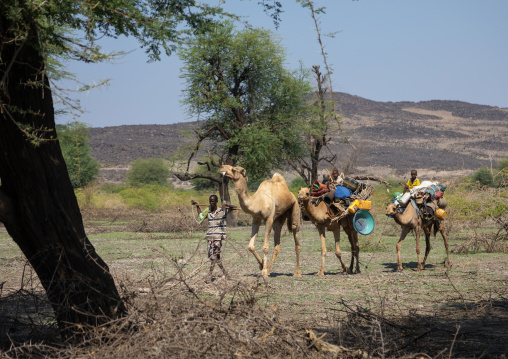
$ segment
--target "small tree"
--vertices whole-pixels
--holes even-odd
[[[168,185],[168,179],[170,172],[167,166],[161,158],[153,158],[149,159],[137,159],[131,163],[131,167],[127,175],[127,181],[130,186],[137,187],[146,184],[152,184],[164,186]]]
[[[492,173],[490,169],[486,167],[481,167],[473,174],[472,178],[474,182],[478,182],[480,185],[485,186],[493,186],[494,182],[494,179]]]
[[[307,115],[300,125],[303,135],[305,146],[305,153],[295,159],[288,158],[288,163],[308,184],[318,180],[318,171],[320,163],[325,162],[333,165],[336,159],[337,155],[327,148],[332,139],[331,134],[340,130],[340,117],[335,113],[332,102],[326,100],[325,96],[327,92],[326,82],[327,76],[320,73],[320,66],[315,65],[312,69],[316,80],[317,88],[312,106],[307,107]]]
[[[299,71],[291,72],[285,68],[285,53],[275,35],[268,30],[252,28],[237,31],[231,23],[226,22],[217,26],[214,31],[202,35],[186,49],[181,50],[179,54],[183,61],[182,76],[188,85],[184,91],[184,102],[190,114],[199,114],[205,120],[197,133],[197,143],[189,158],[186,172],[175,175],[182,180],[190,180],[196,178],[205,178],[218,184],[220,196],[224,201],[229,201],[227,179],[218,176],[217,170],[222,164],[239,165],[245,168],[251,178],[266,178],[273,168],[282,166],[286,156],[292,157],[301,152],[301,142],[297,118],[301,115],[303,99],[311,90],[305,75]],[[190,162],[204,140],[211,140],[213,148],[207,159],[209,172],[205,173],[188,173]]]
[[[62,152],[73,188],[79,188],[87,185],[96,180],[99,173],[99,162],[94,159],[90,153],[89,138],[89,128],[86,124],[79,122],[72,122],[65,125],[57,125],[56,128]]]

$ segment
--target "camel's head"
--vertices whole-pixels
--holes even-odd
[[[231,178],[234,181],[236,181],[242,178],[243,178],[247,181],[246,171],[244,168],[240,167],[235,167],[228,165],[223,165],[219,168],[218,172],[223,176]]]
[[[393,215],[397,214],[397,210],[398,204],[394,203],[390,203],[386,208],[386,210],[385,214],[388,216],[395,216]]]
[[[301,187],[298,193],[298,200],[305,200],[310,198],[310,189],[306,187]]]

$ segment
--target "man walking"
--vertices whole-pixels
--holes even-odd
[[[227,279],[231,278],[222,264],[221,255],[222,241],[226,239],[226,217],[228,213],[232,208],[232,206],[227,206],[224,204],[220,207],[217,206],[218,202],[218,197],[212,194],[209,198],[209,205],[203,212],[197,202],[191,199],[191,204],[196,205],[200,220],[200,225],[206,217],[208,220],[208,229],[206,233],[208,257],[211,261],[209,276],[209,281],[212,281],[212,275],[215,265],[218,264]]]

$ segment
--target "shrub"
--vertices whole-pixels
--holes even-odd
[[[56,126],[59,142],[73,188],[82,188],[95,181],[99,173],[99,163],[91,156],[88,136],[89,128],[86,124],[78,122],[71,122],[71,123]]]
[[[169,168],[165,164],[162,158],[154,158],[150,159],[137,159],[131,163],[131,167],[127,175],[127,182],[130,186],[137,187],[147,184],[164,186],[168,186],[168,178],[170,174]]]
[[[499,171],[503,171],[508,170],[508,157],[499,161],[498,166]]]
[[[494,178],[489,168],[485,167],[480,167],[472,176],[472,178],[473,182],[477,182],[481,185],[484,186],[493,186],[494,184]]]
[[[508,185],[508,158],[505,158],[498,163],[498,167],[499,171],[495,177],[494,179],[497,187],[507,187]]]

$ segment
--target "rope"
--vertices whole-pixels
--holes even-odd
[[[191,207],[191,212],[194,219],[197,224],[200,224],[198,219],[196,219],[197,210],[196,209],[196,214],[195,214],[193,209],[194,207],[194,205],[191,205],[192,209]]]

